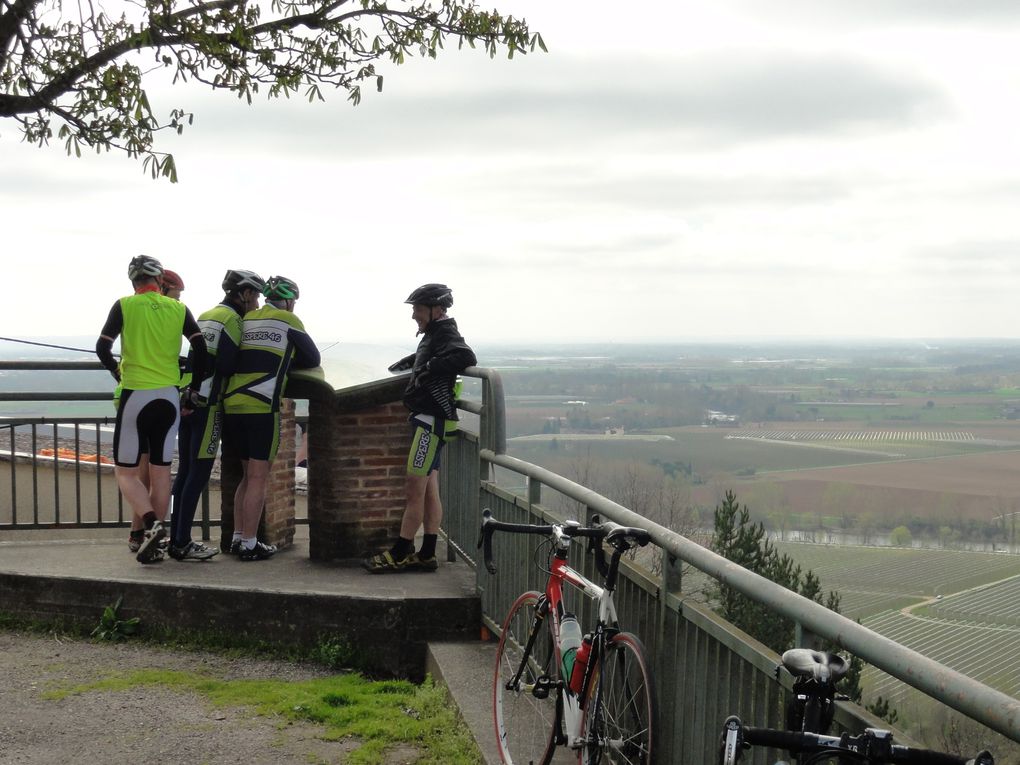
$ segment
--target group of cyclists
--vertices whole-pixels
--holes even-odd
[[[272,558],[277,548],[257,539],[270,471],[280,443],[280,403],[290,370],[319,367],[321,356],[294,310],[300,292],[295,281],[279,275],[264,279],[251,270],[228,269],[222,281],[223,300],[196,318],[179,299],[184,281],[152,256],[140,255],[131,259],[127,270],[134,292],[114,302],[96,344],[96,355],[118,382],[113,452],[117,484],[133,513],[128,547],[142,564],[163,560],[165,554],[178,561],[207,561],[221,551],[191,538],[195,509],[209,480],[221,440],[241,459],[242,477],[234,496],[234,531],[227,552],[245,562]],[[453,304],[452,291],[445,284],[429,283],[415,289],[406,300],[421,339],[416,352],[390,366],[390,372],[410,372],[402,400],[410,413],[411,441],[407,462],[406,501],[398,536],[392,547],[364,560],[363,565],[371,574],[437,570],[436,546],[442,513],[437,476],[443,444],[457,432],[457,375],[477,360],[447,311]],[[180,351],[182,335],[191,347],[182,369]],[[171,486],[171,470],[176,442],[179,469]],[[415,551],[415,536],[424,527],[422,546]],[[119,361],[111,351],[118,336],[121,344]],[[172,500],[169,530],[162,517]]]
[[[300,293],[296,282],[280,275],[264,279],[251,270],[229,269],[222,280],[223,300],[196,319],[179,298],[184,282],[152,256],[138,255],[127,266],[134,293],[114,302],[96,344],[96,355],[118,382],[113,450],[117,485],[133,512],[128,546],[141,564],[163,560],[165,552],[178,561],[210,559],[221,551],[191,539],[193,520],[199,499],[210,477],[221,439],[229,442],[241,459],[243,476],[235,494],[235,527],[228,552],[244,561],[266,560],[277,550],[257,539],[269,472],[279,446],[280,402],[289,369],[318,367],[321,355],[293,310]],[[182,335],[191,347],[182,372],[179,355]],[[178,472],[171,488],[171,471],[175,442],[179,443]],[[162,513],[173,502],[168,542]],[[119,361],[111,352],[118,335],[121,345]]]

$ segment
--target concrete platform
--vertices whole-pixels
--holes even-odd
[[[308,557],[307,527],[300,527],[294,545],[266,561],[244,562],[223,554],[207,562],[181,562],[170,559],[142,566],[127,549],[125,532],[90,539],[68,538],[76,532],[50,532],[47,540],[0,541],[0,609],[24,617],[96,625],[103,608],[123,596],[121,612],[125,618],[139,616],[143,625],[229,633],[237,636],[309,647],[328,637],[341,636],[351,642],[364,668],[419,679],[425,674],[426,649],[428,642],[478,641],[480,630],[480,602],[475,592],[474,571],[462,562],[444,563],[445,550],[439,550],[441,564],[439,572],[371,575],[355,565],[311,561]]]

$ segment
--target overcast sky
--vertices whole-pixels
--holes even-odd
[[[290,276],[302,287],[297,312],[318,343],[413,340],[414,328],[403,300],[418,283],[443,280],[455,290],[455,314],[468,341],[610,341],[782,337],[1020,337],[1020,142],[1020,4],[1012,0],[734,0],[624,4],[594,0],[501,0],[499,10],[526,17],[550,50],[509,62],[450,47],[439,59],[384,69],[386,87],[354,109],[341,93],[327,93],[328,103],[237,103],[230,95],[153,87],[150,97],[157,111],[184,105],[197,115],[184,136],[162,135],[157,147],[175,154],[181,183],[149,180],[139,163],[111,153],[72,160],[59,145],[40,150],[22,143],[13,123],[0,124],[0,236],[5,286],[2,335],[97,334],[112,301],[128,291],[126,262],[143,251],[184,276],[186,301],[197,314],[219,300],[218,284],[228,266]]]

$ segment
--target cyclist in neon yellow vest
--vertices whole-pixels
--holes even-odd
[[[224,399],[225,418],[223,435],[238,452],[242,462],[243,476],[235,494],[235,526],[231,549],[244,561],[263,560],[275,554],[275,547],[257,541],[257,531],[265,499],[267,478],[278,448],[280,435],[280,401],[290,368],[313,368],[320,364],[320,354],[293,310],[300,293],[297,285],[287,277],[275,276],[267,280],[263,293],[266,301],[264,306],[245,315],[236,371],[229,381]]]
[[[182,404],[188,412],[200,401],[199,391],[193,387],[186,388],[183,399],[178,388],[180,377],[178,361],[182,334],[192,346],[196,375],[200,380],[206,367],[206,346],[198,324],[185,305],[160,293],[159,280],[164,270],[157,259],[142,255],[131,259],[128,271],[135,293],[119,300],[112,307],[96,344],[97,357],[123,387],[114,433],[115,473],[121,493],[133,509],[132,535],[143,535],[136,557],[140,563],[150,563],[162,558],[159,543],[166,533],[156,509],[162,513],[170,499],[170,468]],[[148,452],[150,485],[147,489],[140,478],[140,457],[144,450]],[[113,341],[120,335],[121,339],[121,360],[119,366],[112,354]]]
[[[164,268],[163,272],[158,278],[160,293],[180,302],[182,292],[185,288],[182,278],[174,271]],[[140,456],[139,469],[139,478],[147,488],[149,487],[148,460],[148,453],[144,451]],[[114,391],[113,400],[115,412],[119,408],[123,385],[119,382]],[[129,549],[133,552],[137,552],[141,543],[141,535],[129,537]],[[190,381],[190,373],[182,376],[178,384],[179,388],[187,387]],[[147,445],[143,444],[143,449]]]
[[[192,526],[198,503],[210,477],[218,450],[223,424],[223,409],[222,396],[227,382],[235,371],[241,340],[243,316],[257,308],[265,283],[255,272],[231,269],[226,272],[222,284],[225,295],[222,302],[199,316],[198,323],[202,331],[211,357],[205,377],[199,383],[204,403],[188,416],[182,417],[178,437],[179,448],[178,471],[172,490],[174,510],[171,525],[170,556],[176,560],[207,560],[218,554],[219,550],[191,539]],[[189,356],[186,376],[191,379]]]

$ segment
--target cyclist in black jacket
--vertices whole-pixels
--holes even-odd
[[[406,484],[406,506],[398,539],[391,549],[366,559],[363,566],[372,573],[415,571],[435,571],[438,567],[435,550],[442,515],[438,479],[442,446],[456,431],[457,416],[455,387],[458,373],[476,364],[476,356],[459,332],[455,320],[446,315],[453,302],[452,291],[444,284],[430,283],[415,289],[404,302],[412,305],[412,316],[418,327],[418,334],[423,336],[415,353],[395,363],[388,369],[392,372],[412,370],[402,401],[409,410],[413,434],[408,458]],[[423,524],[424,534],[421,550],[414,552],[414,536]]]

